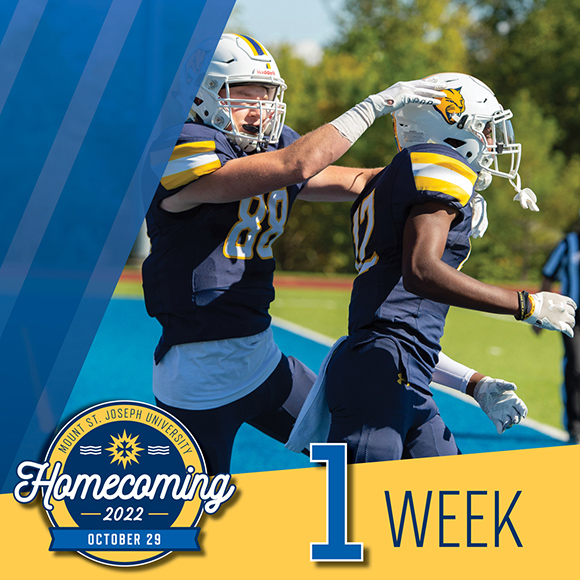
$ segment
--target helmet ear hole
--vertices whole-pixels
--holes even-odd
[[[447,138],[443,141],[452,147],[457,148],[461,147],[467,143],[464,141],[452,138]]]

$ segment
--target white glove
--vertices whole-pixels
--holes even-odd
[[[526,405],[514,392],[517,388],[515,384],[499,379],[485,377],[476,384],[474,391],[474,397],[482,409],[495,425],[498,433],[501,434],[506,430],[519,423],[526,417],[528,410]]]
[[[422,105],[438,105],[446,95],[438,89],[446,88],[446,83],[442,83],[438,82],[437,77],[433,77],[428,81],[422,80],[418,80],[406,82],[398,82],[387,89],[378,93],[368,97],[374,106],[376,117],[380,117],[393,112],[410,103]]]
[[[577,306],[575,302],[570,298],[557,293],[547,292],[540,292],[528,296],[532,302],[532,312],[522,321],[543,329],[552,330],[556,330],[563,333],[568,337],[572,338],[574,334],[573,328],[575,324],[575,313]]]
[[[428,81],[420,80],[405,82],[398,82],[385,90],[368,97],[330,123],[338,130],[341,135],[353,143],[368,129],[377,118],[393,112],[409,103],[415,103],[425,105],[435,105],[440,103],[445,94],[437,89],[445,88],[446,84],[437,82],[438,78],[434,77]]]
[[[470,202],[472,209],[472,216],[471,235],[474,239],[483,237],[484,234],[488,226],[487,209],[487,204],[483,196],[478,193],[474,193],[471,198]]]

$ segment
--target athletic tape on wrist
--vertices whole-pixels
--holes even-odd
[[[375,108],[369,97],[364,102],[359,103],[329,123],[335,127],[343,137],[347,139],[352,143],[356,142],[360,137],[372,124],[376,118],[376,113]]]

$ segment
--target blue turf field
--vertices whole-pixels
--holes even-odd
[[[109,400],[126,399],[154,403],[151,387],[152,354],[160,334],[159,324],[146,314],[143,301],[138,299],[112,299],[64,412],[61,423],[69,419],[78,412],[94,404]],[[463,399],[438,390],[435,396],[444,420],[454,434],[463,453],[473,453],[564,445],[558,430],[546,431],[529,420],[498,437],[493,425],[479,408]],[[243,426],[236,439],[231,473],[240,473],[312,466],[307,457],[286,450],[282,445],[248,426]],[[275,340],[285,354],[295,356],[316,372],[329,349],[327,345],[280,327],[274,327]]]

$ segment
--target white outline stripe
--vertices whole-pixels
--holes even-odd
[[[168,163],[162,178],[179,174],[179,173],[202,167],[216,161],[219,162],[219,158],[215,153],[206,152],[202,153],[199,153],[192,156],[173,160]]]
[[[430,178],[439,180],[449,182],[463,189],[468,197],[471,196],[473,189],[473,183],[466,177],[451,169],[430,163],[412,163],[412,169],[414,177]]]

